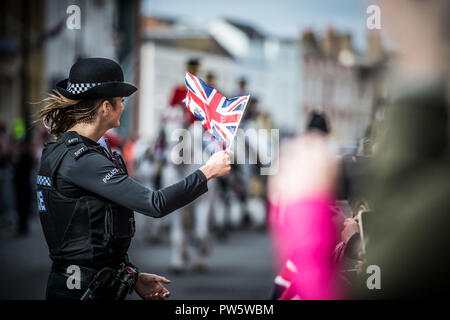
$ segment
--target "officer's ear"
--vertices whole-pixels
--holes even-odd
[[[106,115],[108,114],[112,111],[115,110],[114,101],[111,99],[106,99],[102,101],[99,110],[104,114],[102,115]]]

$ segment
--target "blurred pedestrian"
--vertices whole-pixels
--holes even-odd
[[[244,96],[249,94],[249,92],[247,86],[247,79],[244,77],[243,77],[239,79],[238,84],[238,89],[235,95],[236,96]]]
[[[33,197],[32,192],[34,190],[31,183],[31,175],[35,162],[31,148],[31,144],[27,141],[20,141],[18,145],[16,162],[14,168],[14,185],[18,226],[17,232],[21,235],[26,235],[29,231],[29,227],[28,223],[32,207],[31,205]]]
[[[178,84],[172,89],[169,100],[169,106],[173,108],[178,107],[184,109],[184,105],[182,102],[186,97],[187,89],[184,83]],[[185,65],[186,71],[194,75],[198,74],[200,67],[200,60],[196,58],[192,58],[187,61]],[[186,112],[182,114],[185,116],[184,123],[184,127],[186,128],[196,120],[196,118],[191,112]]]
[[[216,88],[216,76],[212,71],[208,71],[206,74],[205,81],[210,87],[215,88]]]
[[[128,173],[130,177],[135,177],[136,171],[136,160],[135,147],[138,137],[136,134],[132,134],[129,139],[126,140],[123,146],[123,154],[125,163],[127,167]]]
[[[270,219],[275,243],[275,250],[278,268],[280,272],[275,281],[277,285],[284,284],[285,288],[276,298],[285,299],[335,299],[340,297],[336,265],[333,260],[333,252],[337,242],[337,235],[333,220],[333,212],[330,207],[334,204],[334,193],[337,169],[336,156],[331,152],[327,141],[328,125],[325,117],[319,114],[312,114],[307,133],[287,143],[282,149],[278,174],[270,178],[269,187]],[[282,277],[286,274],[290,274],[288,280]]]
[[[156,177],[158,173],[158,164],[155,160],[154,150],[154,146],[146,143],[140,139],[136,144],[141,148],[143,148],[145,143],[145,151],[141,154],[137,151],[136,168],[136,179],[147,187],[154,190],[159,189],[156,185]],[[167,221],[165,217],[158,219],[147,219],[136,215],[137,227],[137,234],[141,236],[144,241],[155,243],[160,243],[162,239],[162,228]]]
[[[0,123],[0,200],[2,204],[2,209],[0,215],[0,227],[9,227],[13,225],[14,221],[13,217],[14,215],[14,200],[13,175],[14,170],[13,169],[12,159],[13,155],[13,149],[11,143],[11,138],[4,123]]]

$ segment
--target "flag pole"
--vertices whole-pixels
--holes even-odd
[[[248,98],[245,104],[243,114],[242,112],[242,117],[239,119],[238,126],[237,126],[232,138],[230,144],[226,149],[227,150],[231,150],[231,147],[234,141],[234,139],[236,135],[238,129],[241,121],[245,114],[246,109],[247,105],[250,100],[250,95],[248,95]]]

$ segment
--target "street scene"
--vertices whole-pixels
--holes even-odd
[[[168,270],[167,261],[169,261],[169,244],[167,240],[155,245],[150,245],[143,241],[136,240],[131,247],[129,253],[134,262],[141,270],[166,276],[172,283],[167,287],[171,292],[171,299],[188,300],[266,300],[271,298],[273,288],[272,284],[273,274],[271,251],[269,238],[264,231],[236,231],[227,239],[223,241],[214,240],[214,248],[211,252],[209,270],[201,273],[192,268],[183,274],[173,274]],[[0,299],[15,300],[27,299],[40,300],[45,297],[45,289],[51,262],[48,256],[44,237],[38,220],[34,218],[30,223],[30,233],[28,237],[15,237],[12,232],[4,233],[1,240],[0,256],[2,263],[0,267],[2,288]],[[129,299],[140,299],[135,293]]]
[[[446,0],[429,2],[409,0],[388,1],[236,0],[218,1],[196,0],[5,0],[0,5],[0,300],[324,300],[432,298],[448,294],[447,272],[449,207],[450,15],[450,3]]]

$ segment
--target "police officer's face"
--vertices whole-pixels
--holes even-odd
[[[109,111],[109,117],[108,117],[110,121],[110,127],[119,127],[120,125],[120,118],[124,109],[123,103],[124,99],[120,97],[117,97],[112,99],[114,103],[114,106],[110,106]]]

